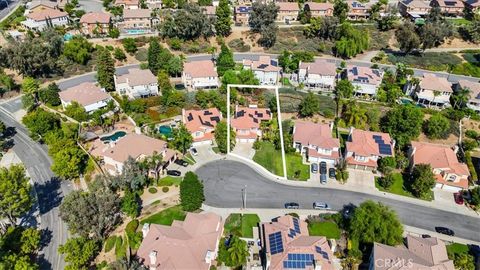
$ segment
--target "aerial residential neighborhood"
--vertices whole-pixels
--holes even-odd
[[[0,269],[93,269],[204,270],[227,269],[313,269],[318,270],[399,269],[472,270],[480,268],[480,5],[479,0],[336,0],[312,1],[200,0],[196,1],[140,0],[0,0]]]

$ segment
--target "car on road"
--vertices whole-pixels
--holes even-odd
[[[321,202],[314,202],[313,205],[313,209],[326,210],[330,209],[330,207],[327,203]]]
[[[336,176],[335,172],[335,168],[329,168],[328,172],[329,178],[335,178]]]
[[[322,184],[326,184],[327,182],[327,175],[325,174],[320,174],[320,183]]]
[[[450,229],[445,227],[442,227],[438,226],[440,227],[435,227],[435,231],[438,233],[443,234],[450,236],[454,236],[455,235],[454,231]]]
[[[190,164],[186,161],[181,159],[176,159],[175,161],[175,165],[176,164],[180,165],[184,167],[186,167]]]
[[[327,166],[326,162],[322,161],[321,163],[320,161],[320,173],[322,174],[326,174],[327,172]]]
[[[191,148],[190,151],[193,156],[197,156],[198,154],[198,152],[196,148]]]
[[[459,192],[455,193],[454,194],[454,199],[456,203],[456,204],[461,205],[465,204],[464,203],[464,200],[462,194]]]
[[[299,204],[294,202],[287,202],[289,203],[285,203],[285,208],[288,209],[299,209]]]
[[[167,170],[167,175],[172,176],[181,176],[181,172],[177,170]]]
[[[312,163],[311,166],[311,172],[315,174],[318,173],[318,164],[316,163]]]

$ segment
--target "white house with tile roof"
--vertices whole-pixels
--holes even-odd
[[[158,82],[157,77],[148,69],[142,70],[138,68],[128,69],[128,71],[126,74],[118,75],[114,75],[115,87],[117,93],[121,96],[126,95],[128,98],[133,99],[142,97],[146,97],[155,95],[159,95]]]

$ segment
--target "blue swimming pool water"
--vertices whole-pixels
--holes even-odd
[[[101,137],[100,140],[105,142],[110,141],[116,141],[120,138],[126,135],[126,132],[124,131],[118,131],[113,134],[108,136]]]
[[[126,30],[127,34],[132,35],[144,34],[148,33],[148,30],[136,29],[129,29],[131,30]]]

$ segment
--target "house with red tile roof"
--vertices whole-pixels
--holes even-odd
[[[469,185],[468,179],[470,175],[469,170],[467,165],[459,162],[456,152],[457,151],[446,145],[433,144],[413,141],[412,140],[409,152],[411,171],[417,164],[429,164],[432,168],[437,183],[435,187],[442,189],[456,192],[463,189],[468,189]]]
[[[467,103],[467,107],[477,112],[478,113],[480,113],[480,82],[474,82],[466,80],[459,80],[457,84],[454,85],[454,91],[458,91],[462,89],[467,89],[469,92],[469,99]]]
[[[439,77],[434,74],[424,73],[419,83],[415,88],[413,94],[416,99],[417,99],[417,103],[423,104],[429,106],[436,106],[440,108],[450,107],[450,97],[453,92],[451,83],[447,79],[443,77]]]
[[[144,223],[142,230],[143,239],[137,253],[138,260],[148,269],[161,270],[184,269],[207,270],[212,266],[212,262],[216,259],[218,252],[218,247],[223,231],[223,221],[221,217],[213,213],[204,212],[202,213],[187,213],[184,221],[175,220],[170,226]]]
[[[430,4],[433,7],[439,7],[442,13],[443,14],[447,16],[453,16],[460,17],[463,15],[463,11],[465,7],[465,3],[460,0],[432,0]]]
[[[216,126],[222,119],[222,115],[220,111],[216,108],[210,108],[202,110],[188,110],[182,109],[182,121],[191,134],[193,138],[193,146],[205,144],[212,144],[214,139],[214,131]]]
[[[328,2],[324,3],[310,2],[306,2],[304,6],[304,10],[307,5],[310,10],[312,18],[313,17],[320,17],[333,16],[333,4]]]
[[[309,236],[308,226],[306,222],[290,215],[285,215],[272,220],[272,222],[265,222],[260,224],[260,239],[265,252],[266,260],[265,267],[270,270],[291,269],[295,268],[300,269],[315,270],[313,269],[331,270],[335,269],[333,264],[334,256],[327,239],[323,236]]]
[[[85,35],[89,35],[94,36],[103,34],[107,34],[111,26],[111,18],[110,14],[102,12],[90,12],[83,15],[80,20],[81,29],[80,31]]]
[[[32,10],[26,15],[26,20],[21,22],[26,28],[37,31],[41,31],[48,27],[64,26],[69,23],[69,18],[67,13],[57,9],[43,8],[36,9]]]
[[[213,61],[209,60],[198,61],[188,62],[184,64],[184,68],[182,74],[182,82],[188,90],[207,89],[214,89],[219,87],[219,81],[217,72]]]
[[[124,162],[130,157],[137,161],[140,161],[157,154],[162,156],[162,162],[154,173],[158,173],[175,161],[177,154],[174,150],[167,148],[167,144],[165,141],[157,139],[141,134],[129,133],[124,136],[119,138],[115,141],[109,141],[104,144],[95,145],[91,151],[92,155],[96,156],[103,160],[105,170],[110,174],[114,175],[122,173],[124,166]]]
[[[358,96],[364,96],[375,97],[378,89],[381,84],[384,73],[381,70],[368,67],[358,66],[348,66],[346,70],[346,78],[351,82],[354,87],[354,94]]]
[[[408,234],[406,238],[406,246],[401,245],[397,247],[390,246],[378,243],[374,243],[373,246],[369,270],[376,270],[406,269],[417,270],[436,270],[440,269],[445,270],[453,270],[455,269],[453,261],[448,258],[446,246],[444,242],[438,238],[434,237],[424,238],[419,237]]]
[[[344,157],[348,167],[357,169],[370,170],[376,169],[378,160],[383,157],[394,156],[394,150],[395,142],[388,133],[367,131],[356,129],[352,127],[350,131],[346,145],[345,153]]]
[[[370,2],[362,3],[363,2],[352,0],[354,1],[347,1],[348,8],[348,12],[347,15],[350,20],[365,20],[369,18],[370,16],[370,10],[373,5],[374,4]]]
[[[120,31],[127,34],[134,33],[138,34],[139,33],[149,33],[153,31],[154,27],[158,24],[158,20],[152,18],[152,14],[153,10],[147,9],[124,9],[123,14],[123,20],[117,23],[117,25]]]
[[[234,19],[233,17],[236,26],[248,26],[249,16],[252,10],[252,7],[247,5],[238,5],[234,7]]]
[[[115,0],[114,5],[114,6],[118,6],[123,7],[124,10],[132,10],[139,9],[140,3],[140,1],[138,0]]]
[[[398,6],[400,14],[405,17],[409,17],[412,19],[416,19],[425,17],[430,11],[431,7],[429,1],[417,0],[403,0],[398,2]]]
[[[331,63],[325,60],[317,59],[314,63],[308,62],[299,62],[298,80],[299,83],[303,83],[305,87],[314,91],[334,91],[335,83],[337,75],[337,69],[334,63]]]
[[[31,12],[36,11],[34,10],[53,9],[58,9],[58,5],[57,1],[41,0],[35,0],[26,4],[26,8]]]
[[[480,11],[480,0],[466,0],[467,1],[464,1],[465,6],[469,9],[475,14],[476,13],[478,14]]]
[[[132,99],[151,96],[155,95],[159,95],[158,82],[157,77],[148,69],[131,68],[124,74],[115,74],[114,79],[116,92],[121,96],[125,95],[129,98]]]
[[[278,11],[276,20],[279,22],[289,23],[298,19],[298,17],[300,9],[299,4],[296,2],[277,2],[274,4],[278,7]]]
[[[276,85],[279,80],[280,74],[281,69],[278,64],[278,60],[273,59],[269,56],[259,56],[258,60],[243,59],[243,68],[248,70],[252,70],[256,77],[259,81],[261,85]]]
[[[84,107],[87,113],[106,107],[109,101],[113,98],[101,88],[94,83],[90,82],[85,82],[60,92],[59,93],[60,98],[62,105],[64,109],[75,101]]]
[[[235,114],[231,121],[231,125],[236,133],[236,142],[253,142],[263,135],[260,126],[262,121],[269,121],[272,119],[272,115],[269,109],[263,108],[257,108],[256,106],[244,107],[240,107],[237,105],[235,110]]]
[[[296,121],[293,131],[293,147],[303,155],[305,155],[308,162],[316,163],[324,161],[325,163],[333,165],[337,163],[340,157],[340,140],[332,137],[333,122],[329,124],[322,124],[304,121]]]

